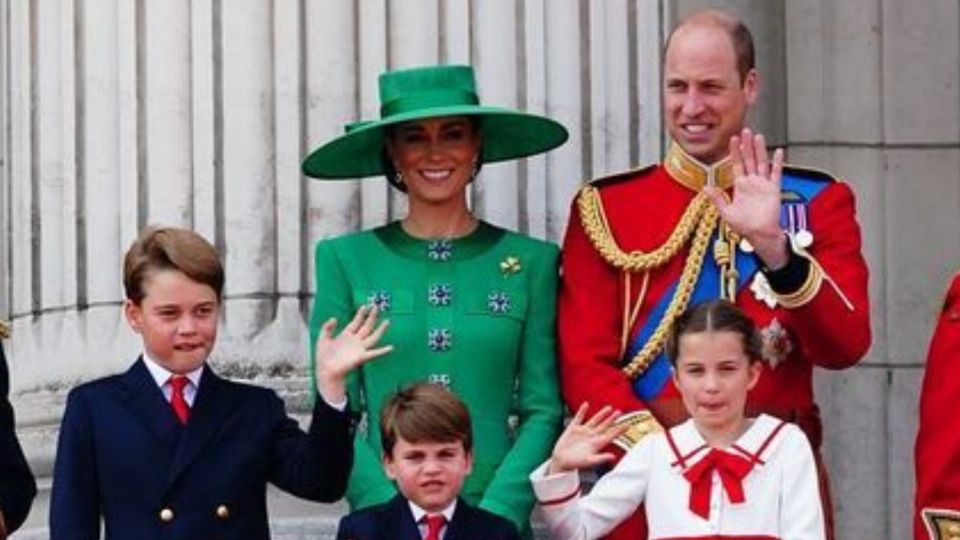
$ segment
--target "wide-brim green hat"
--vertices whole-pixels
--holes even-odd
[[[346,133],[328,142],[312,152],[302,163],[302,172],[311,177],[332,179],[353,178],[386,174],[383,160],[384,138],[388,127],[410,121],[451,116],[478,117],[483,140],[481,161],[485,163],[521,158],[550,150],[564,143],[568,137],[567,130],[559,123],[549,118],[504,108],[481,106],[476,92],[474,73],[472,67],[451,65],[414,68],[383,73],[379,78],[380,100],[380,119],[356,122],[347,125]]]

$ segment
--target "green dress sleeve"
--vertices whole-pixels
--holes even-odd
[[[339,259],[332,241],[321,241],[316,245],[315,254],[316,291],[309,324],[310,340],[310,374],[311,396],[317,397],[315,372],[316,368],[315,347],[321,325],[331,317],[336,317],[340,329],[353,317],[355,311],[350,283]],[[350,506],[353,510],[388,501],[396,492],[394,485],[385,475],[377,452],[367,443],[364,429],[358,429],[354,441],[354,462],[346,495]],[[348,375],[347,387],[350,405],[354,411],[364,411],[360,369]],[[376,429],[376,418],[367,418],[367,429]]]
[[[535,498],[527,476],[548,457],[561,427],[562,411],[559,394],[555,352],[555,310],[558,279],[558,248],[549,244],[531,270],[528,312],[519,349],[518,396],[519,420],[514,443],[485,491],[480,507],[510,519],[522,530],[526,529]]]

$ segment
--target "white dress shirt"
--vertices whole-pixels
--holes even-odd
[[[427,532],[427,524],[421,520],[429,513],[411,501],[407,500],[422,539],[426,538]],[[441,513],[445,518],[445,524],[440,533],[440,539],[442,540],[445,536],[455,511],[457,503],[456,497]]]
[[[142,352],[142,357],[147,368],[168,402],[172,400],[172,387],[169,381],[171,377],[175,375],[154,360],[146,352]],[[188,405],[192,408],[194,403],[204,368],[204,363],[199,367],[189,372],[185,375],[189,382],[184,388],[184,398]]]

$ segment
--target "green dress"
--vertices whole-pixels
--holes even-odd
[[[391,353],[367,364],[351,377],[348,387],[351,403],[358,404],[367,417],[368,429],[357,431],[354,465],[347,496],[353,510],[388,501],[397,491],[382,470],[378,423],[381,406],[390,393],[413,382],[426,380],[447,386],[467,404],[473,421],[475,464],[461,494],[467,501],[512,520],[521,530],[526,529],[534,498],[527,475],[548,457],[562,422],[555,358],[555,307],[558,249],[553,245],[481,222],[473,233],[460,239],[429,241],[412,237],[396,222],[382,227],[319,242],[315,251],[317,290],[310,321],[311,352],[315,344],[321,323],[335,316],[342,327],[362,304],[376,304],[391,323],[381,343],[395,346]],[[510,425],[511,413],[519,419],[515,426]]]

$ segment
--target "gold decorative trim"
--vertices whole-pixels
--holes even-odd
[[[645,437],[652,434],[663,431],[663,428],[649,410],[641,410],[624,414],[616,420],[615,425],[618,426],[628,424],[631,426],[613,441],[614,444],[625,451],[629,451],[632,447]]]
[[[774,297],[779,304],[785,308],[792,309],[801,307],[812,301],[819,291],[825,279],[825,274],[822,268],[816,260],[807,252],[794,243],[793,248],[795,253],[809,261],[809,270],[806,278],[802,285],[795,291],[784,294],[772,291]],[[846,299],[841,293],[841,297],[846,301]]]
[[[652,361],[662,350],[670,329],[676,319],[687,307],[702,266],[711,235],[719,220],[716,208],[710,205],[706,210],[696,229],[687,258],[674,294],[664,314],[653,333],[641,349],[622,370],[629,378],[634,379],[642,374],[649,366]]]
[[[672,142],[664,161],[665,168],[674,180],[695,192],[700,192],[705,185],[714,185],[724,190],[732,187],[734,178],[732,160],[728,157],[712,165],[705,164],[688,154],[676,143]]]
[[[928,533],[930,540],[960,540],[960,511],[950,509],[928,508],[923,508],[921,511],[922,520]]]
[[[829,284],[840,298],[848,309],[849,311],[854,312],[856,307],[853,304],[843,292],[835,280],[820,267],[819,263],[816,263],[823,277],[823,281]]]
[[[623,272],[646,272],[664,265],[675,257],[689,241],[690,247],[677,287],[664,315],[651,336],[640,350],[621,370],[633,380],[642,374],[662,350],[670,328],[676,319],[687,307],[703,263],[710,239],[720,220],[717,210],[704,193],[698,192],[688,205],[673,231],[663,244],[651,252],[636,251],[626,252],[616,242],[603,207],[599,189],[589,184],[581,188],[577,198],[578,211],[586,235],[596,250],[605,261]],[[724,293],[735,295],[736,272],[733,266],[732,253],[727,253],[718,261],[724,270]],[[733,248],[740,239],[729,231],[722,244]]]
[[[598,188],[586,184],[580,191],[577,201],[580,218],[588,238],[600,254],[609,264],[623,271],[638,272],[658,268],[671,260],[685,244],[706,211],[712,205],[705,195],[699,194],[691,201],[681,217],[677,225],[664,244],[649,253],[638,250],[626,252],[618,245],[609,226]]]

